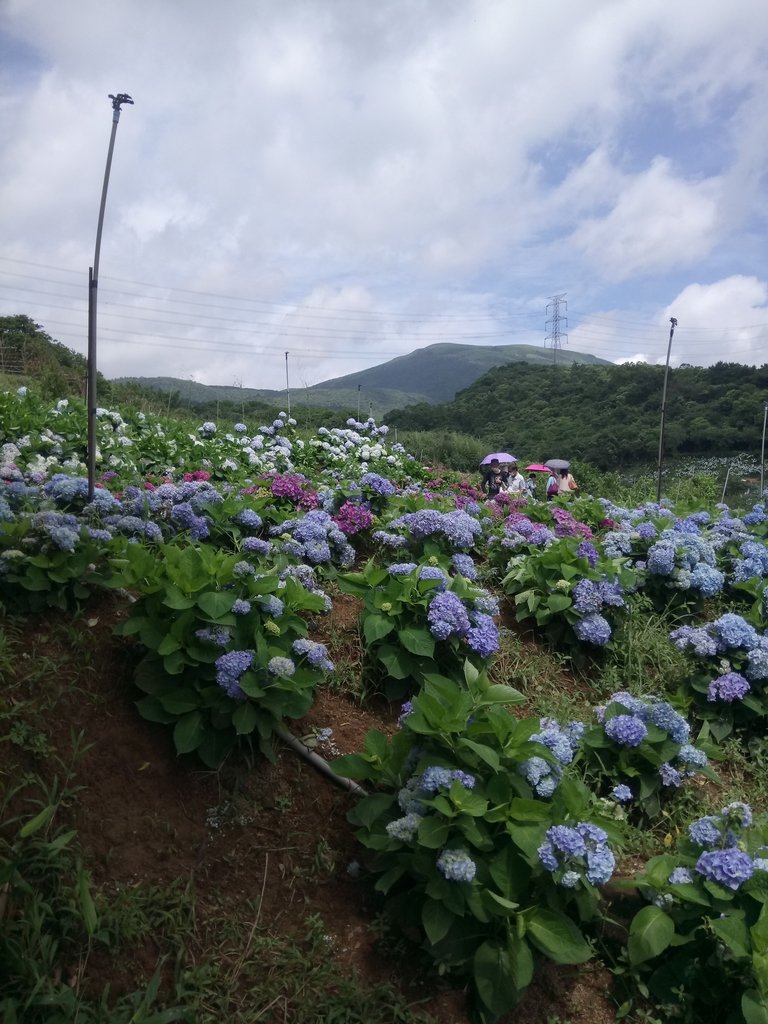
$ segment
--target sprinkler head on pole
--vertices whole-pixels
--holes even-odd
[[[113,101],[112,106],[113,110],[119,111],[122,104],[128,104],[133,105],[134,103],[130,95],[123,93],[118,93],[117,95],[109,94],[109,98]]]

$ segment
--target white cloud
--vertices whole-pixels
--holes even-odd
[[[660,315],[664,319],[674,316],[677,320],[674,343],[676,361],[707,365],[720,361],[730,361],[761,365],[768,362],[768,283],[757,278],[737,275],[707,285],[693,284],[686,287]]]
[[[658,157],[647,170],[627,183],[610,212],[604,218],[590,218],[573,233],[572,242],[608,280],[623,281],[647,271],[660,271],[687,265],[708,254],[717,237],[718,222],[717,205],[719,189],[715,181],[687,182],[675,175],[669,161]]]
[[[236,0],[217,6],[201,0],[136,0],[122,6],[87,0],[72,6],[51,0],[7,0],[0,22],[26,73],[0,71],[0,239],[0,312],[28,312],[68,345],[83,343],[84,278],[91,261],[111,113],[106,93],[127,90],[137,102],[123,111],[116,140],[101,262],[104,308],[101,349],[104,371],[242,377],[245,384],[282,387],[284,348],[296,351],[309,381],[334,377],[423,344],[451,338],[481,344],[543,339],[544,297],[563,290],[582,315],[569,343],[617,360],[642,351],[656,359],[659,306],[694,282],[747,277],[768,258],[764,230],[768,136],[761,130],[768,7],[746,0],[718,3],[609,0],[522,5],[496,0],[286,1],[278,4]],[[706,170],[677,138],[682,126],[711,143]],[[645,116],[655,130],[639,132]]]

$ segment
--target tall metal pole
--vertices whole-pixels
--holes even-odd
[[[289,418],[291,414],[290,397],[290,391],[289,378],[288,363],[289,351],[285,351],[285,362],[286,380],[287,402],[287,414]]]
[[[87,453],[88,491],[89,499],[93,498],[95,487],[97,381],[97,295],[100,251],[108,185],[117,127],[122,104],[133,104],[132,98],[127,94],[121,94],[111,95],[113,113],[110,139],[103,183],[99,213],[93,266],[89,270],[88,341],[87,366]]]
[[[361,388],[361,384],[357,384],[357,419],[359,423],[360,418]]]
[[[658,461],[657,496],[656,495],[657,504],[661,499],[662,471],[663,463],[663,452],[667,389],[671,349],[672,342],[674,331],[678,321],[675,317],[670,317],[670,328],[663,383],[660,430]]]
[[[766,430],[766,421],[768,418],[768,402],[764,402],[764,414],[762,434],[761,457],[760,480],[760,491],[759,500],[763,499],[764,479],[765,446]]]

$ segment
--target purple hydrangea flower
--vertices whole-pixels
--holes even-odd
[[[498,651],[499,647],[499,631],[497,625],[489,615],[481,614],[474,614],[473,618],[474,624],[466,634],[467,645],[484,659]]]
[[[594,568],[599,560],[599,553],[592,543],[584,539],[579,545],[576,553],[578,557],[586,558],[590,568]]]
[[[460,598],[452,592],[437,593],[430,603],[427,616],[430,630],[435,637],[440,640],[445,640],[452,636],[465,636],[469,631],[471,626],[468,614]]]
[[[741,674],[734,672],[729,672],[711,681],[707,691],[707,701],[713,702],[718,700],[730,703],[737,700],[741,700],[751,689],[749,682]]]

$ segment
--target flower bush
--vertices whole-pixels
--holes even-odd
[[[573,648],[578,642],[598,648],[608,644],[626,606],[626,593],[635,585],[635,574],[624,567],[619,559],[598,559],[596,550],[588,540],[570,536],[550,544],[544,549],[513,557],[509,562],[508,571],[502,582],[504,592],[514,599],[517,619],[521,621],[531,618],[554,639]]]
[[[499,634],[493,616],[498,614],[498,603],[489,593],[470,582],[461,573],[451,576],[447,568],[457,569],[452,561],[444,559],[445,568],[434,558],[420,566],[413,562],[394,562],[384,569],[370,561],[361,572],[341,574],[337,582],[342,591],[359,595],[364,603],[361,619],[363,636],[365,640],[366,680],[372,688],[381,688],[391,698],[401,697],[417,688],[427,674],[438,671],[456,675],[465,659],[480,667],[499,649]]]
[[[768,676],[768,637],[759,633],[752,624],[739,614],[729,612],[702,626],[681,626],[669,633],[672,643],[687,655],[691,664],[691,673],[685,683],[680,695],[706,723],[707,732],[719,742],[735,728],[746,736],[763,733],[768,709],[768,692],[764,686]]]
[[[142,594],[116,632],[137,638],[145,651],[136,671],[136,684],[147,695],[136,704],[144,718],[173,726],[174,742],[178,753],[195,753],[208,765],[216,768],[239,741],[254,737],[261,753],[272,756],[271,736],[283,718],[301,718],[312,705],[314,687],[333,666],[323,645],[310,640],[303,613],[325,610],[324,597],[307,589],[292,574],[259,573],[251,563],[205,547],[166,545],[155,555],[140,545],[126,545],[125,558],[113,560],[113,584],[140,587]]]
[[[580,759],[586,778],[601,796],[612,798],[626,807],[631,816],[638,822],[648,823],[658,817],[662,798],[675,792],[688,780],[700,773],[714,781],[718,778],[709,766],[706,750],[691,743],[690,728],[685,718],[666,701],[653,697],[636,697],[624,691],[613,693],[605,706],[596,709],[598,723],[584,731],[581,741]]]
[[[543,957],[559,963],[583,963],[592,953],[583,929],[599,914],[600,895],[597,887],[610,879],[615,861],[608,842],[612,825],[594,819],[588,789],[573,779],[563,779],[550,800],[537,799],[521,767],[533,757],[553,758],[551,750],[533,738],[541,723],[517,719],[506,709],[524,698],[511,688],[492,684],[467,662],[463,683],[434,674],[425,680],[423,690],[404,708],[401,731],[391,739],[378,732],[368,733],[363,754],[345,756],[334,763],[338,772],[376,787],[348,815],[368,852],[367,867],[393,921],[413,938],[431,959],[469,983],[471,1004],[477,1020],[491,1023],[514,1006],[530,983],[536,959]]]
[[[768,837],[765,821],[754,823],[750,806],[735,802],[723,808],[719,814],[694,820],[675,852],[652,858],[644,870],[632,880],[650,904],[635,914],[629,931],[628,950],[629,965],[644,994],[648,993],[669,1015],[666,1019],[735,1021],[741,1024],[757,1024],[768,1019]]]

